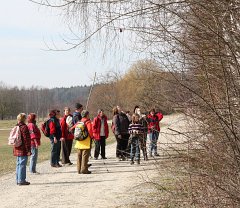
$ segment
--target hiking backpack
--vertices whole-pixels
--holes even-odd
[[[80,141],[81,141],[85,140],[88,136],[89,134],[87,128],[85,124],[85,122],[79,121],[76,126],[75,128],[74,135],[75,140]]]
[[[22,145],[22,140],[21,135],[20,128],[17,124],[17,126],[14,126],[11,131],[10,134],[9,138],[8,139],[8,145],[12,145],[16,147],[18,147]]]
[[[68,117],[67,115],[66,121],[68,132],[72,133],[74,132],[70,129],[73,127],[73,117],[69,115]]]
[[[49,137],[50,135],[49,121],[50,119],[46,121],[41,125],[41,130],[46,137]]]

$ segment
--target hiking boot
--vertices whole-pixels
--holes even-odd
[[[137,164],[140,164],[140,160],[137,160]]]
[[[18,183],[19,186],[26,185],[30,185],[30,182],[25,181],[23,182]]]
[[[91,174],[91,171],[86,171],[88,172],[82,172],[82,174]]]
[[[88,164],[88,167],[91,167],[92,165],[93,164]]]
[[[39,175],[40,173],[36,171],[30,173],[34,175]]]
[[[155,153],[154,156],[161,156],[157,153]]]
[[[132,161],[131,159],[130,165],[133,165],[134,163],[133,159]]]

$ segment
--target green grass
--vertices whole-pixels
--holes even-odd
[[[16,123],[16,121],[10,120],[11,121],[7,121],[3,120],[5,121],[0,121],[0,176],[1,175],[14,171],[16,166],[16,158],[13,154],[13,147],[8,145],[8,139],[10,131],[10,130]],[[38,163],[44,161],[49,160],[50,158],[50,151],[51,147],[49,139],[42,134],[41,143],[41,147],[40,145],[39,150]],[[107,144],[112,144],[115,140],[115,138],[109,127],[110,133],[109,137],[106,141]],[[74,147],[75,142],[74,140],[72,151],[72,153],[75,153],[76,151]],[[1,130],[2,129],[10,129],[8,130]],[[93,143],[93,149],[94,147],[94,141]]]

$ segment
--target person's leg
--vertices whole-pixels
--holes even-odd
[[[56,143],[55,144],[52,140],[51,142],[51,165],[55,167],[56,166],[58,165],[59,153],[59,145],[60,141],[59,141]]]
[[[134,162],[134,158],[136,157],[135,153],[136,155],[136,137],[134,137],[132,138],[131,151],[131,156],[132,154],[131,159],[131,164],[135,163]]]
[[[102,159],[106,159],[105,151],[106,141],[106,137],[104,136],[102,136],[100,140],[101,154]]]
[[[67,140],[67,144],[68,154],[69,158],[71,154],[73,141],[71,138],[71,140]],[[70,158],[69,159],[69,160],[71,164]]]
[[[70,163],[69,162],[68,151],[67,144],[67,140],[66,139],[62,141],[61,140],[62,146],[62,164]]]
[[[96,141],[97,140],[94,140],[95,144],[94,157],[96,159],[98,159],[100,151],[100,140]]]
[[[32,173],[36,173],[36,166],[38,155],[38,149],[36,147],[32,147],[31,150],[30,166],[30,172]]]
[[[82,150],[78,149],[77,152],[77,171],[80,175],[81,172],[81,168],[82,158]]]
[[[19,159],[19,174],[18,183],[21,183],[26,182],[26,168],[28,157],[29,156],[20,156]]]
[[[32,174],[34,171],[34,166],[33,168],[35,154],[35,150],[36,148],[35,147],[31,147],[31,154],[29,166],[29,170]]]
[[[152,138],[152,151],[154,155],[154,156],[158,156],[157,151],[157,136],[158,136],[156,132],[154,132]]]
[[[152,156],[152,133],[148,133],[147,135],[148,147],[148,154],[151,158]]]
[[[128,145],[129,137],[129,136],[127,133],[125,136],[124,134],[123,140],[123,144],[122,142],[123,146],[123,156],[126,158],[128,158],[130,153],[130,149]]]
[[[59,140],[58,139],[56,144],[57,146],[57,156],[56,161],[57,159],[57,163],[58,165],[60,160],[61,146],[61,141]]]
[[[82,158],[81,169],[81,173],[86,174],[91,173],[88,169],[88,164],[90,152],[90,149],[86,149],[88,150],[82,150]]]
[[[120,140],[117,136],[116,134],[115,137],[117,142],[116,149],[116,157],[120,159],[121,157],[120,146],[121,148],[120,144]]]
[[[139,138],[136,138],[136,151],[135,155],[137,163],[140,164],[140,151],[139,142]]]
[[[154,135],[155,135],[155,139],[154,142],[155,140],[154,149],[154,154],[155,156],[159,156],[157,149],[157,145],[159,136],[159,132],[155,132]]]
[[[20,158],[18,155],[16,158],[16,181],[17,185],[20,181],[19,179],[21,178],[19,178],[20,172]]]

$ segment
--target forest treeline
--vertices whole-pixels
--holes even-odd
[[[62,87],[60,88],[52,88],[52,89],[36,87],[26,88],[10,87],[3,83],[0,83],[0,120],[7,119],[16,119],[16,116],[21,112],[29,113],[33,112],[38,114],[38,117],[44,118],[47,116],[50,109],[62,109],[66,106],[74,106],[74,102],[79,102],[86,103],[87,97],[89,93],[90,87],[88,86],[78,86],[67,88]]]

